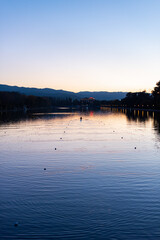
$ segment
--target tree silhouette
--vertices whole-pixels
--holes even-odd
[[[148,108],[152,105],[153,99],[151,95],[144,90],[145,91],[139,92],[133,92],[133,93],[131,92],[127,93],[126,97],[120,101],[122,102],[120,103],[127,105],[129,107],[147,108]]]
[[[153,89],[152,94],[154,98],[154,103],[156,107],[156,108],[160,109],[160,82],[159,80],[156,84],[156,87],[154,87],[154,91]]]

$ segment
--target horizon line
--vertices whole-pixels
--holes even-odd
[[[117,92],[115,93],[120,92],[124,93],[133,92],[141,92],[145,91],[149,93],[151,93],[151,91],[146,91],[145,89],[141,90],[133,91],[125,91],[119,90],[117,91],[113,90],[115,91],[100,90],[96,91],[98,90],[91,90],[93,91],[89,90],[85,90],[75,91],[60,89],[57,89],[49,87],[34,87],[36,86],[31,87],[23,86],[15,85],[1,84],[0,82],[0,85],[3,85],[12,87],[27,88],[34,89],[32,88],[41,90],[45,89],[49,89],[58,91],[62,91],[75,93],[84,92],[106,92],[110,93]]]

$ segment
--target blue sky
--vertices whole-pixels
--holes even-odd
[[[160,31],[159,27],[160,19],[160,0],[65,0],[0,0],[0,83],[14,85],[32,87],[46,87],[76,91],[84,90],[97,91],[137,91],[144,90],[151,91],[160,77]]]

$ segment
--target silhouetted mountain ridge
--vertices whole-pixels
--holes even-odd
[[[32,88],[24,87],[12,86],[1,84],[0,85],[0,91],[13,92],[18,92],[22,94],[28,95],[51,97],[65,99],[65,98],[80,99],[86,97],[93,97],[98,100],[110,100],[121,99],[125,97],[126,96],[126,92],[118,92],[96,91],[95,92],[83,91],[76,93],[68,91],[62,90],[58,90],[47,88],[42,88],[44,89],[38,88]]]
[[[99,91],[100,92],[96,91],[92,92],[86,91],[82,92],[80,92],[77,94],[81,97],[79,98],[86,97],[92,97],[98,100],[110,100],[121,99],[125,98],[125,97],[127,93],[128,92],[115,92]]]

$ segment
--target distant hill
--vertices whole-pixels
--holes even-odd
[[[69,98],[76,99],[80,99],[86,97],[93,97],[97,100],[110,100],[121,99],[125,97],[126,96],[126,92],[108,92],[104,91],[96,92],[92,92],[84,91],[76,93],[68,91],[61,90],[57,90],[48,88],[41,89],[37,88],[33,88],[21,87],[5,85],[0,84],[0,91],[13,92],[18,92],[22,94],[28,95],[41,96],[59,98],[64,99]]]
[[[110,100],[121,99],[125,98],[125,97],[127,93],[128,92],[109,92],[103,91],[95,92],[91,92],[85,91],[87,92],[83,91],[85,92],[80,92],[76,94],[81,98],[88,97],[92,97],[98,100]]]
[[[41,89],[37,88],[20,87],[14,86],[4,85],[0,84],[0,91],[17,92],[21,93],[22,94],[28,95],[41,96],[50,97],[63,98],[67,98],[71,97],[72,98],[76,98],[76,94],[72,92],[60,90],[56,90],[48,88]]]

